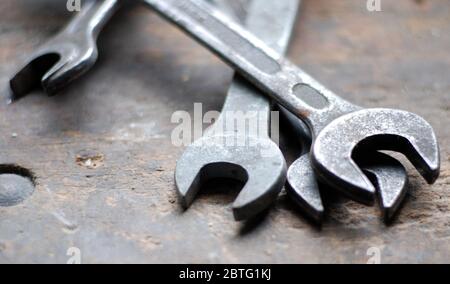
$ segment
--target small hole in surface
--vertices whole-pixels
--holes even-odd
[[[0,207],[6,207],[13,206],[19,204],[25,200],[32,195],[35,189],[35,178],[32,172],[29,170],[16,165],[0,165]]]

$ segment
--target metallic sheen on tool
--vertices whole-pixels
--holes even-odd
[[[25,59],[23,66],[10,80],[11,94],[10,100],[14,101],[26,95],[34,89],[41,86],[47,94],[54,95],[89,70],[97,62],[98,52],[96,41],[99,34],[105,25],[123,3],[123,0],[91,0],[83,3],[83,7],[66,27],[59,33],[41,46],[30,56]]]
[[[391,109],[363,109],[337,96],[299,68],[285,59],[259,39],[232,21],[218,10],[205,3],[195,0],[178,1],[172,0],[144,0],[147,4],[166,18],[180,27],[227,62],[246,78],[306,123],[311,131],[313,139],[311,155],[311,164],[320,180],[340,190],[355,200],[369,204],[374,201],[375,189],[371,182],[355,162],[352,155],[355,150],[391,150],[401,152],[409,159],[429,183],[433,183],[439,175],[440,163],[438,144],[432,127],[422,118],[410,112]]]

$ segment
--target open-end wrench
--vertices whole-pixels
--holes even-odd
[[[236,76],[230,88],[220,116],[212,127],[208,129],[204,136],[189,145],[177,163],[175,177],[178,190],[183,207],[188,207],[192,202],[201,185],[205,180],[216,177],[224,177],[237,179],[246,183],[233,204],[233,212],[236,220],[247,219],[259,213],[272,204],[285,183],[286,171],[286,164],[283,155],[276,144],[269,138],[269,131],[271,104],[269,99],[263,95],[246,81]],[[300,0],[285,0],[281,1],[259,0],[250,4],[246,21],[246,26],[275,50],[282,53],[286,51],[296,16]],[[237,114],[242,114],[247,121],[254,120],[258,122],[257,129],[253,131],[227,120]]]
[[[304,123],[284,108],[280,107],[282,114],[286,117],[297,137],[305,156],[298,160],[289,167],[287,178],[287,192],[291,197],[309,217],[319,223],[321,223],[324,211],[324,207],[317,182],[313,171],[310,166],[308,153],[311,145],[311,139],[309,131]],[[383,215],[386,222],[389,222],[394,215],[405,195],[408,177],[405,169],[402,164],[395,159],[378,152],[368,155],[364,155],[363,159],[357,159],[358,163],[373,182],[377,189],[378,194]],[[253,0],[253,5],[248,5],[248,1],[236,1],[216,0],[218,6],[229,15],[238,21],[242,22],[248,8],[247,6],[264,5],[271,16],[266,20],[270,20],[273,18],[289,16],[289,13],[295,13],[295,10],[276,9],[285,0],[273,1],[263,1]],[[301,1],[299,0],[297,7],[300,6]]]
[[[317,181],[314,171],[311,167],[308,153],[311,146],[311,138],[307,126],[299,119],[284,108],[280,107],[281,112],[291,126],[291,128],[299,139],[303,152],[302,156],[289,166],[287,177],[287,193],[312,220],[321,223],[324,215],[324,206],[321,196],[321,189],[323,190],[325,186]],[[390,222],[395,215],[401,203],[406,195],[408,178],[407,172],[401,163],[395,159],[385,154],[376,151],[371,153],[365,153],[359,157],[354,157],[358,164],[375,185],[379,197],[379,201],[385,222]]]
[[[374,201],[375,188],[353,159],[353,151],[391,150],[403,153],[413,164],[430,184],[439,177],[440,165],[438,143],[432,127],[422,118],[410,112],[390,109],[363,109],[340,98],[292,63],[285,59],[259,39],[232,21],[218,10],[197,0],[178,1],[174,0],[144,0],[148,5],[181,28],[218,55],[233,67],[242,75],[306,123],[312,133],[311,164],[320,180],[340,190],[355,200],[370,204]]]
[[[96,62],[98,55],[98,51],[96,43],[97,37],[104,26],[124,1],[122,0],[91,0],[83,3],[83,7],[65,28],[55,36],[41,46],[30,56],[25,61],[22,68],[10,79],[11,95],[10,100],[13,101],[24,96],[41,85],[45,92],[50,95],[54,95],[73,81],[90,69]]]

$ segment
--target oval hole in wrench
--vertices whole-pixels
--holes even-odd
[[[294,95],[303,101],[310,106],[316,109],[321,109],[326,108],[329,104],[328,100],[319,92],[315,89],[306,84],[302,83],[298,83],[300,84],[295,85],[292,90]]]

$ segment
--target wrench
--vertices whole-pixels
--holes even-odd
[[[96,41],[99,34],[104,26],[117,10],[124,0],[92,0],[84,3],[82,9],[61,32],[38,48],[25,62],[20,70],[14,75],[10,81],[11,94],[10,101],[14,101],[24,96],[40,85],[48,95],[54,95],[90,69],[97,62],[98,52]]]
[[[324,207],[321,196],[321,192],[325,186],[317,181],[315,174],[310,165],[309,151],[312,140],[307,127],[304,123],[284,108],[280,107],[281,112],[291,126],[292,129],[300,139],[304,153],[293,163],[290,166],[287,173],[287,184],[286,189],[288,194],[309,218],[320,224],[322,222],[324,213]],[[406,195],[407,189],[408,176],[405,169],[401,163],[395,159],[387,155],[375,151],[363,157],[355,157],[365,173],[376,186],[382,212],[385,222],[389,223],[395,215]]]
[[[386,222],[390,220],[394,214],[404,196],[406,191],[407,175],[403,166],[396,160],[386,155],[376,152],[376,156],[369,160],[365,157],[364,166],[364,170],[366,174],[370,173],[374,183],[377,187],[377,191],[380,195],[381,206]],[[319,223],[322,221],[323,213],[324,209],[315,176],[309,165],[309,160],[307,154],[289,168],[287,177],[288,181],[287,188],[287,192],[291,197],[304,211],[309,217]],[[272,18],[281,18],[286,17],[290,18],[296,14],[296,9],[288,9],[287,4],[279,3],[284,1],[258,1],[254,0],[250,9],[257,4],[269,11],[271,16],[260,26],[262,27],[273,20]],[[302,149],[309,151],[311,140],[306,127],[303,122],[281,107],[281,111],[291,124],[293,129],[296,133],[302,143]],[[235,15],[238,20],[245,18],[241,15],[245,13],[243,3],[236,1],[231,3],[216,1],[224,11],[229,11],[228,14]],[[227,103],[236,107],[229,107],[231,110],[242,109],[243,101],[238,94],[248,97],[244,91],[236,94],[230,93],[227,98]],[[185,176],[186,167],[180,168],[177,176]],[[191,155],[190,158],[202,156],[209,152],[201,150],[199,155]],[[186,161],[185,165],[192,165],[195,161]],[[296,5],[293,3],[295,7],[299,7],[301,1],[298,0]],[[228,104],[226,104],[222,113],[226,113]],[[226,170],[227,164],[220,166]],[[218,161],[216,155],[212,161]],[[233,3],[236,7],[229,7]],[[285,5],[287,9],[280,9]],[[273,25],[273,27],[277,27],[281,25]],[[287,45],[287,39],[283,42]],[[253,161],[259,161],[256,157]],[[278,48],[280,52],[285,51]],[[236,99],[236,103],[231,103]],[[206,160],[211,159],[206,156]],[[264,40],[267,43],[271,41]],[[253,11],[257,10],[253,7]]]
[[[268,98],[264,96],[246,81],[236,75],[230,88],[220,116],[212,127],[208,129],[205,135],[187,147],[177,163],[175,175],[176,184],[182,205],[186,208],[191,204],[201,185],[206,180],[217,177],[233,178],[242,181],[245,185],[233,204],[233,213],[236,220],[247,219],[261,212],[273,203],[285,183],[286,171],[286,162],[279,148],[269,137],[269,131],[271,104]],[[246,24],[249,29],[256,33],[268,44],[278,51],[284,53],[287,48],[299,5],[299,0],[287,0],[281,1],[261,0],[252,2],[247,17]],[[244,114],[246,119],[258,121],[258,133],[251,133],[246,129],[227,121],[232,116],[239,113]],[[240,145],[237,141],[244,141]],[[275,17],[282,14],[284,17]],[[231,145],[226,142],[232,141]]]
[[[212,3],[214,6],[222,11],[227,15],[231,17],[236,21],[244,25],[248,14],[249,7],[252,0],[236,0],[232,1],[226,0],[208,0],[208,2]]]
[[[374,186],[353,159],[353,150],[360,152],[378,150],[391,150],[403,153],[419,171],[428,183],[434,183],[439,176],[440,166],[439,147],[432,127],[422,118],[415,114],[399,110],[378,108],[364,109],[337,96],[299,68],[284,58],[253,35],[232,21],[216,9],[205,3],[194,0],[177,1],[173,0],[144,0],[150,7],[182,29],[218,55],[247,79],[307,124],[313,138],[310,156],[313,169],[321,181],[340,190],[354,200],[369,204],[373,203],[375,192]]]

